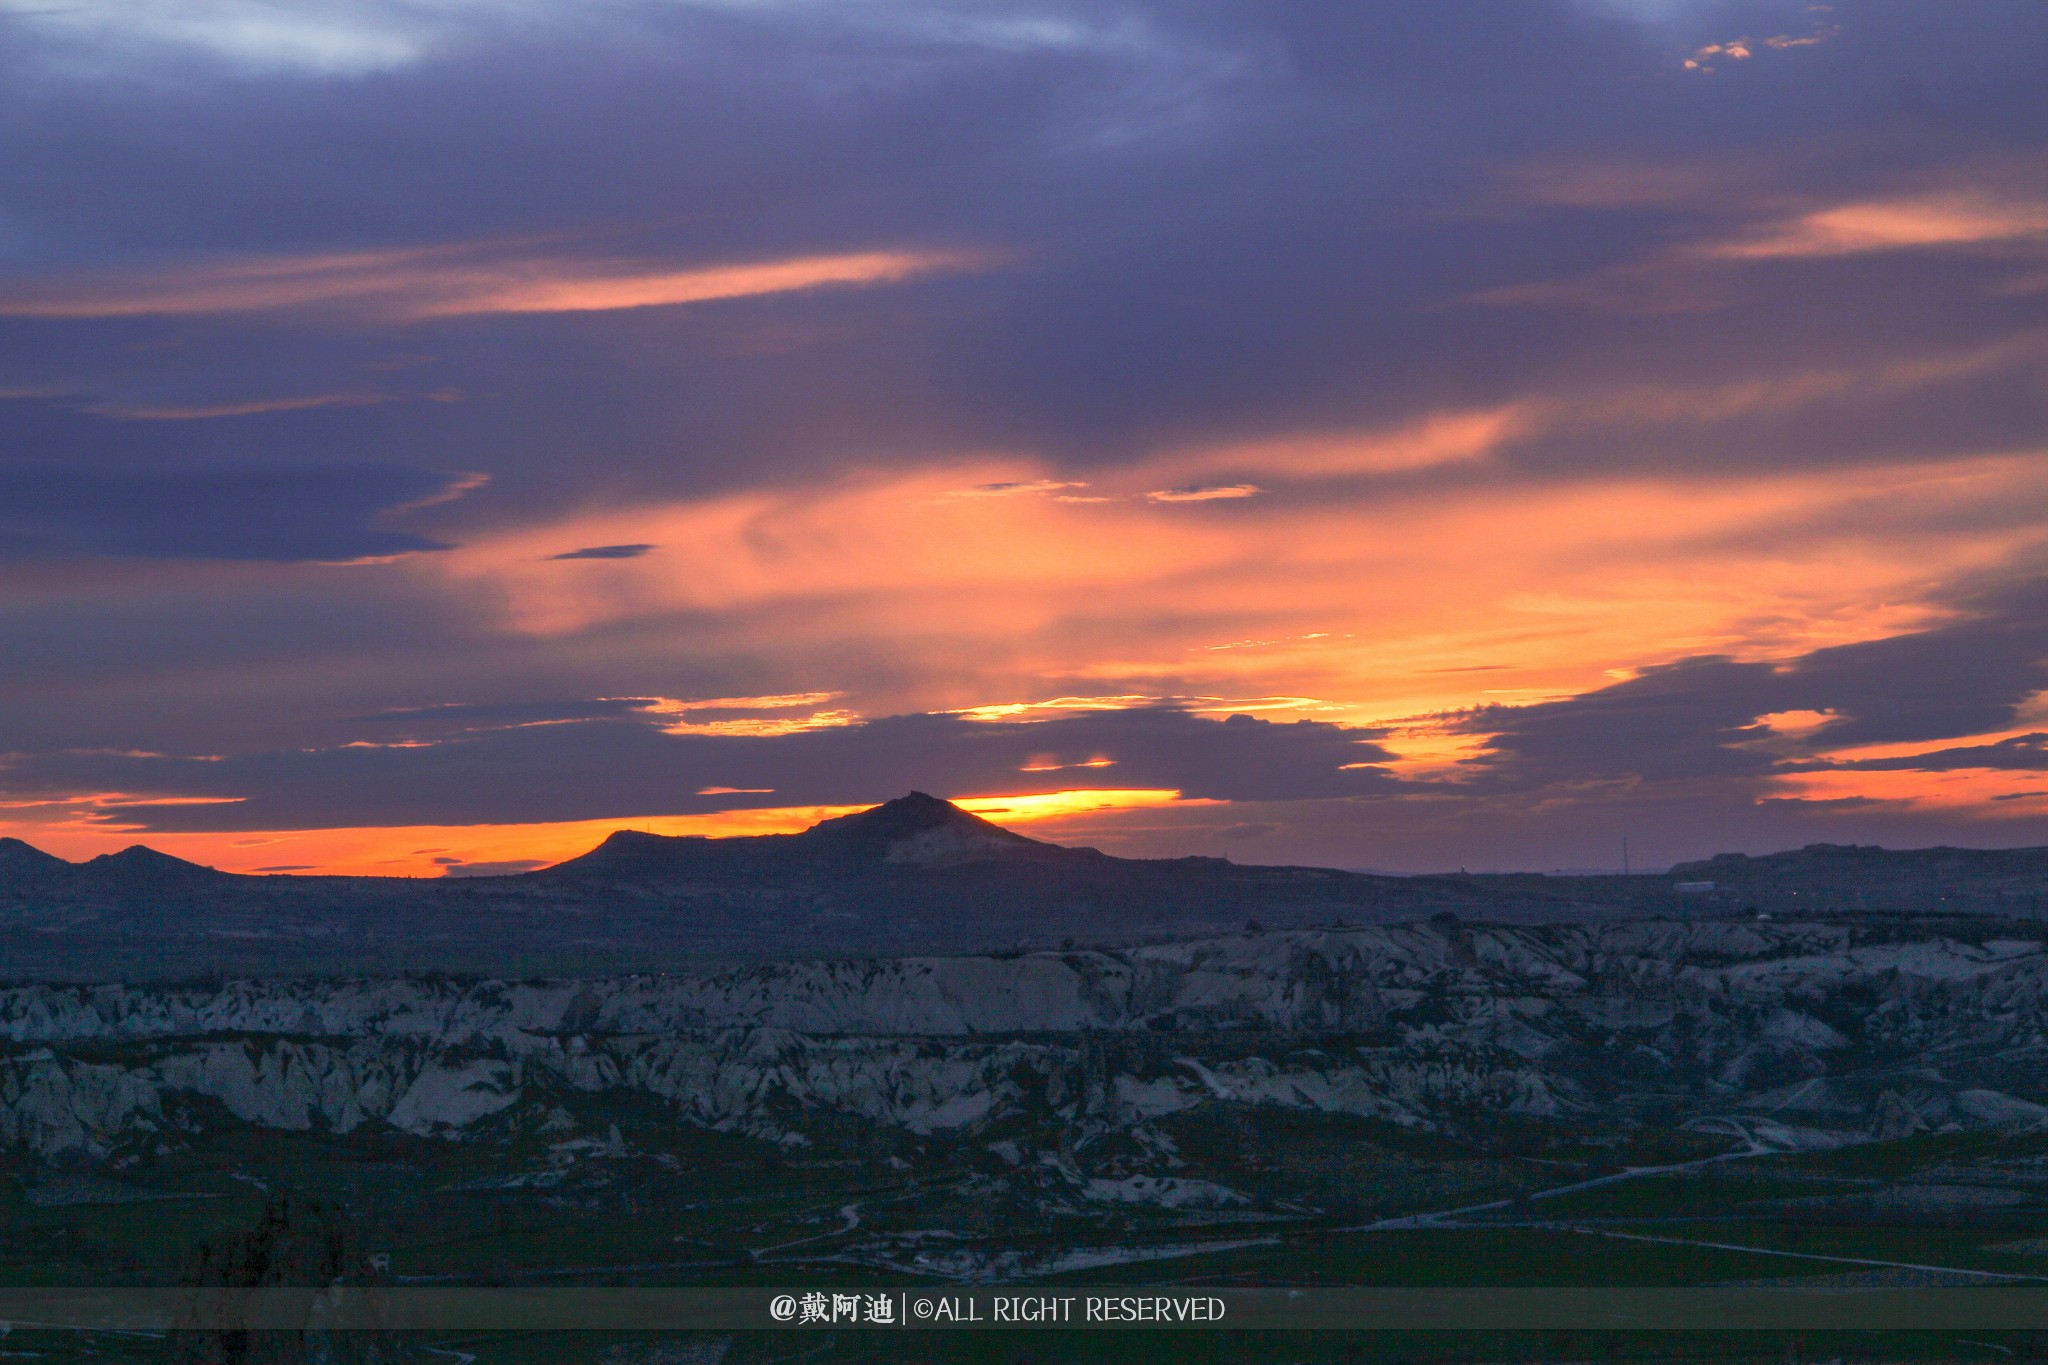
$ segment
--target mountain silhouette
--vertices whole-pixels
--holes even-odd
[[[114,853],[98,855],[79,866],[80,875],[111,885],[136,886],[184,885],[212,882],[230,875],[209,867],[183,860],[142,845],[134,845]]]
[[[796,838],[819,848],[834,847],[880,858],[883,862],[938,866],[1020,857],[1069,856],[1078,851],[1028,838],[975,815],[947,801],[916,791],[876,807],[821,822]]]
[[[533,872],[454,879],[230,874],[138,846],[74,864],[15,840],[0,840],[0,979],[123,980],[229,973],[257,975],[418,970],[513,974],[665,970],[794,957],[969,952],[1156,940],[1227,932],[1456,917],[1467,920],[1544,923],[1650,916],[1692,918],[1757,912],[1927,910],[2039,915],[2048,899],[2048,851],[1813,849],[1755,859],[1729,855],[1652,876],[1475,875],[1396,877],[1320,868],[1240,865],[1215,857],[1133,859],[1031,839],[920,791],[794,834],[716,838],[617,831],[588,853]]]
[[[51,871],[72,865],[17,838],[0,836],[0,873],[8,872]]]
[[[1071,850],[1014,833],[948,802],[919,791],[875,807],[826,820],[798,834],[718,838],[656,835],[637,831],[616,831],[591,852],[530,875],[554,882],[597,880],[641,882],[718,870],[861,872],[887,865],[934,868],[1024,858],[1100,857],[1091,850]]]

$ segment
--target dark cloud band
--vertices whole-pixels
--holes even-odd
[[[457,476],[381,465],[297,467],[110,467],[0,462],[0,560],[59,559],[86,556],[288,562],[357,560],[450,548],[443,541],[375,525],[379,519],[417,504],[443,499],[474,482]]]
[[[2038,735],[1896,759],[1826,763],[1815,756],[1846,746],[1956,739],[2012,727],[2029,699],[2048,689],[2048,579],[2033,579],[1954,597],[1957,619],[1936,628],[1826,648],[1775,663],[1703,656],[1645,670],[1634,678],[1566,699],[1529,706],[1481,708],[1457,723],[1465,733],[1488,736],[1486,752],[1469,764],[1483,781],[1524,788],[1577,781],[1748,778],[1823,766],[1870,770],[2036,767],[2041,763]],[[1765,719],[1781,713],[1811,713],[1818,720],[1795,738],[1777,735]]]
[[[1181,790],[1187,797],[1263,801],[1341,797],[1394,789],[1395,781],[1377,765],[1392,755],[1342,726],[1312,721],[1277,723],[1240,715],[1214,721],[1168,707],[1093,713],[1045,721],[988,724],[950,715],[911,715],[771,736],[673,734],[656,717],[620,718],[611,703],[596,703],[594,718],[573,720],[559,707],[543,722],[527,719],[437,742],[359,745],[203,760],[100,752],[21,756],[0,772],[0,785],[18,791],[112,791],[138,794],[136,803],[109,805],[108,813],[155,830],[281,829],[337,826],[526,823],[783,806],[861,804],[912,788],[971,794],[1020,794],[1082,786]],[[200,798],[221,804],[150,804],[148,795],[183,801]]]

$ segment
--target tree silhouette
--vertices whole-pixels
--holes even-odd
[[[319,1202],[287,1193],[270,1197],[253,1227],[198,1246],[186,1261],[181,1282],[188,1288],[215,1292],[196,1297],[175,1339],[174,1357],[184,1365],[374,1365],[397,1358],[380,1331],[326,1331],[315,1320],[294,1329],[253,1331],[241,1325],[248,1298],[231,1291],[292,1288],[324,1289],[345,1284],[363,1287],[376,1279],[368,1256],[356,1246],[346,1218]]]

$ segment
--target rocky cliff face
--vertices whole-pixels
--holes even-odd
[[[2047,951],[2040,939],[1938,923],[1641,923],[1603,926],[1483,927],[1447,921],[1410,926],[1255,934],[1125,950],[776,964],[707,975],[526,982],[425,979],[232,983],[216,987],[23,987],[0,992],[0,1143],[47,1157],[98,1158],[177,1141],[180,1102],[210,1100],[249,1125],[346,1133],[372,1125],[454,1140],[487,1141],[509,1118],[593,1098],[634,1096],[663,1105],[677,1122],[801,1145],[814,1125],[858,1122],[926,1134],[1002,1134],[1021,1125],[1143,1137],[1154,1120],[1217,1106],[1258,1105],[1356,1115],[1413,1129],[1454,1128],[1504,1115],[1564,1124],[1687,1123],[1777,1145],[1828,1145],[1944,1127],[2035,1127],[2048,1120]]]

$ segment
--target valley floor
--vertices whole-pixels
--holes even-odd
[[[1796,925],[1518,928],[1450,925],[1251,936],[1130,951],[785,966],[713,977],[517,983],[423,980],[0,992],[0,1287],[353,1282],[407,1287],[756,1286],[844,1292],[881,1286],[2048,1287],[2048,1131],[2040,1001],[2048,960],[2037,940]],[[213,1339],[13,1330],[0,1351],[26,1359],[295,1359],[666,1364],[790,1361],[1990,1360],[2039,1358],[2048,1343],[2044,1332],[1762,1332],[1090,1332],[353,1335],[306,1347],[257,1339],[252,1356]]]

